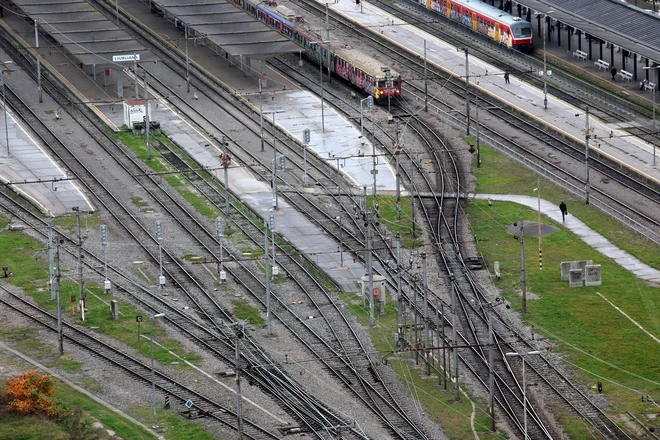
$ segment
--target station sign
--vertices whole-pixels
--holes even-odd
[[[112,58],[113,62],[120,62],[135,61],[139,61],[140,59],[140,55],[138,54],[132,54],[128,55],[113,55]]]

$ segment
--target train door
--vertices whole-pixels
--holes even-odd
[[[446,14],[448,18],[451,18],[452,2],[451,0],[447,0],[447,3]]]
[[[495,40],[499,42],[500,42],[500,24],[497,22],[495,22]]]
[[[472,26],[473,30],[477,30],[478,25],[477,24],[477,13],[473,11],[472,14]]]

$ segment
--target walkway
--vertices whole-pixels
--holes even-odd
[[[616,247],[600,234],[594,231],[574,216],[570,215],[566,219],[564,226],[583,239],[583,241],[606,257],[614,260],[617,264],[630,271],[637,277],[660,285],[660,271],[649,266],[627,252]],[[471,194],[467,197],[483,200],[491,199],[497,201],[505,201],[517,203],[528,207],[536,211],[538,208],[538,198],[530,196],[503,194]],[[556,204],[542,199],[541,202],[541,213],[558,223],[562,223],[561,218],[561,212]]]

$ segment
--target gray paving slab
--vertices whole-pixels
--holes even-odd
[[[656,283],[660,283],[660,271],[649,266],[627,252],[610,243],[605,237],[593,230],[573,215],[568,215],[563,225],[581,238],[589,245],[606,257],[613,260],[622,267],[628,270],[639,278]],[[536,211],[538,208],[538,197],[503,194],[472,194],[467,197],[483,200],[504,201],[517,203],[528,207]],[[548,217],[557,223],[562,223],[562,217],[558,206],[551,202],[541,199],[541,213]]]
[[[24,129],[23,123],[16,120],[14,114],[9,110],[7,121],[7,128],[9,135],[9,153],[8,155],[6,136],[0,136],[0,179],[5,183],[11,182],[16,184],[10,185],[13,190],[32,202],[37,207],[45,213],[50,211],[53,216],[58,216],[71,213],[74,206],[86,211],[94,211],[94,206],[75,181],[69,180],[65,170],[50,157],[41,144]],[[50,182],[20,184],[19,182],[32,182],[46,179]]]
[[[544,108],[543,101],[544,95],[542,89],[534,87],[512,75],[509,84],[505,84],[502,70],[481,60],[474,56],[469,56],[469,76],[473,78],[470,85],[479,89],[481,93],[491,95],[507,102],[519,110],[556,129],[578,142],[583,142],[584,138],[585,116],[584,111],[561,100],[552,94],[548,94],[548,109]],[[427,42],[427,59],[429,63],[458,77],[462,77],[466,74],[464,53],[456,47],[414,27],[368,3],[358,5],[350,1],[328,2],[328,7],[343,16],[346,20],[358,23],[380,33],[379,37],[387,39],[423,57],[424,40]],[[601,153],[638,170],[649,178],[660,183],[660,163],[653,167],[653,145],[633,136],[622,130],[610,127],[606,122],[594,116],[590,116],[590,127],[596,140],[591,147]],[[317,0],[322,6],[327,2],[323,0]]]

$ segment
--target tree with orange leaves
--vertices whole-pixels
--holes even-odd
[[[35,369],[22,375],[9,380],[6,383],[7,410],[23,414],[45,414],[48,416],[53,416],[57,414],[57,407],[52,397],[52,395],[56,388],[52,379],[48,374],[40,374]]]

